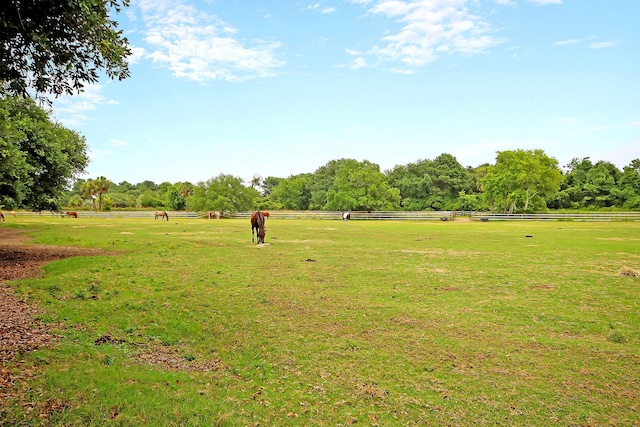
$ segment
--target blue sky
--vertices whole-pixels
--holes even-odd
[[[621,169],[640,155],[640,0],[325,0],[321,1],[249,0],[131,0],[131,6],[115,17],[132,46],[131,77],[123,81],[102,80],[79,95],[59,98],[54,103],[54,118],[85,136],[92,156],[86,179],[103,175],[114,182],[202,182],[224,173],[249,181],[255,176],[285,177],[314,171],[331,160],[349,158],[377,163],[382,171],[445,153],[453,154],[464,167],[495,162],[496,152],[517,149],[541,149],[565,166],[574,157],[611,161]]]

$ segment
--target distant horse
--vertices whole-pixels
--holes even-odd
[[[161,220],[165,219],[165,217],[167,221],[169,221],[169,217],[167,212],[165,211],[156,211],[155,214],[155,219],[161,218]]]
[[[343,222],[347,223],[350,221],[351,215],[351,209],[347,210],[349,211],[344,211],[342,214],[342,216]]]
[[[219,211],[208,211],[207,213],[209,221],[210,220],[215,217],[215,219],[220,219],[221,215],[221,212]]]
[[[252,232],[252,242],[254,242],[254,229],[256,230],[257,244],[265,243],[265,218],[263,212],[257,211],[252,214],[251,218]],[[266,216],[269,216],[268,211]]]
[[[5,222],[5,217],[3,213],[1,211],[0,214],[0,220],[3,222]]]
[[[73,211],[67,211],[65,214],[66,216],[74,218],[78,218],[78,216],[77,212]]]

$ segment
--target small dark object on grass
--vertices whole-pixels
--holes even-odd
[[[489,218],[484,217],[480,219],[482,220],[480,221],[484,222],[488,222],[489,220]]]
[[[622,267],[619,273],[622,276],[638,278],[640,278],[640,272],[639,270],[628,267]]]
[[[529,238],[533,238],[533,236],[531,235],[527,235],[524,237]]]
[[[110,344],[121,344],[125,342],[125,340],[112,338],[110,335],[103,335],[94,342],[95,345]]]
[[[315,260],[310,258],[309,258],[304,261],[306,262],[315,262]]]

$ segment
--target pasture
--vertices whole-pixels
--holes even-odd
[[[52,325],[60,338],[52,348],[23,354],[1,369],[26,378],[0,404],[0,425],[282,426],[563,425],[640,425],[640,279],[622,272],[640,270],[640,222],[552,222],[389,221],[285,220],[273,215],[266,222],[266,245],[252,244],[249,219],[179,220],[30,217],[2,224],[29,233],[32,243],[104,249],[105,255],[68,258],[46,265],[43,277],[10,282],[16,292],[44,309],[40,319]]]

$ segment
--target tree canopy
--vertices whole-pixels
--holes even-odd
[[[21,207],[36,210],[57,210],[60,204],[60,198],[71,183],[87,166],[89,161],[85,139],[77,133],[52,121],[47,113],[30,98],[0,96],[0,205],[12,208]]]
[[[112,79],[124,79],[130,75],[126,59],[130,54],[128,42],[110,14],[130,5],[128,0],[5,0],[0,3],[0,82],[10,95],[25,95],[30,89],[39,94],[70,94],[81,91],[84,85],[98,81],[99,72],[103,71]]]
[[[543,150],[515,150],[498,152],[495,166],[490,167],[481,181],[486,196],[492,207],[497,207],[504,212],[513,213],[519,205],[527,212],[533,200],[540,202],[539,208],[544,206],[545,198],[555,196],[563,179],[557,160],[546,155]]]
[[[206,211],[213,210],[234,212],[253,209],[255,200],[258,196],[258,191],[251,187],[245,187],[241,179],[229,175],[221,174],[205,182],[200,183],[193,188],[193,195],[188,198],[191,209],[199,211]]]

